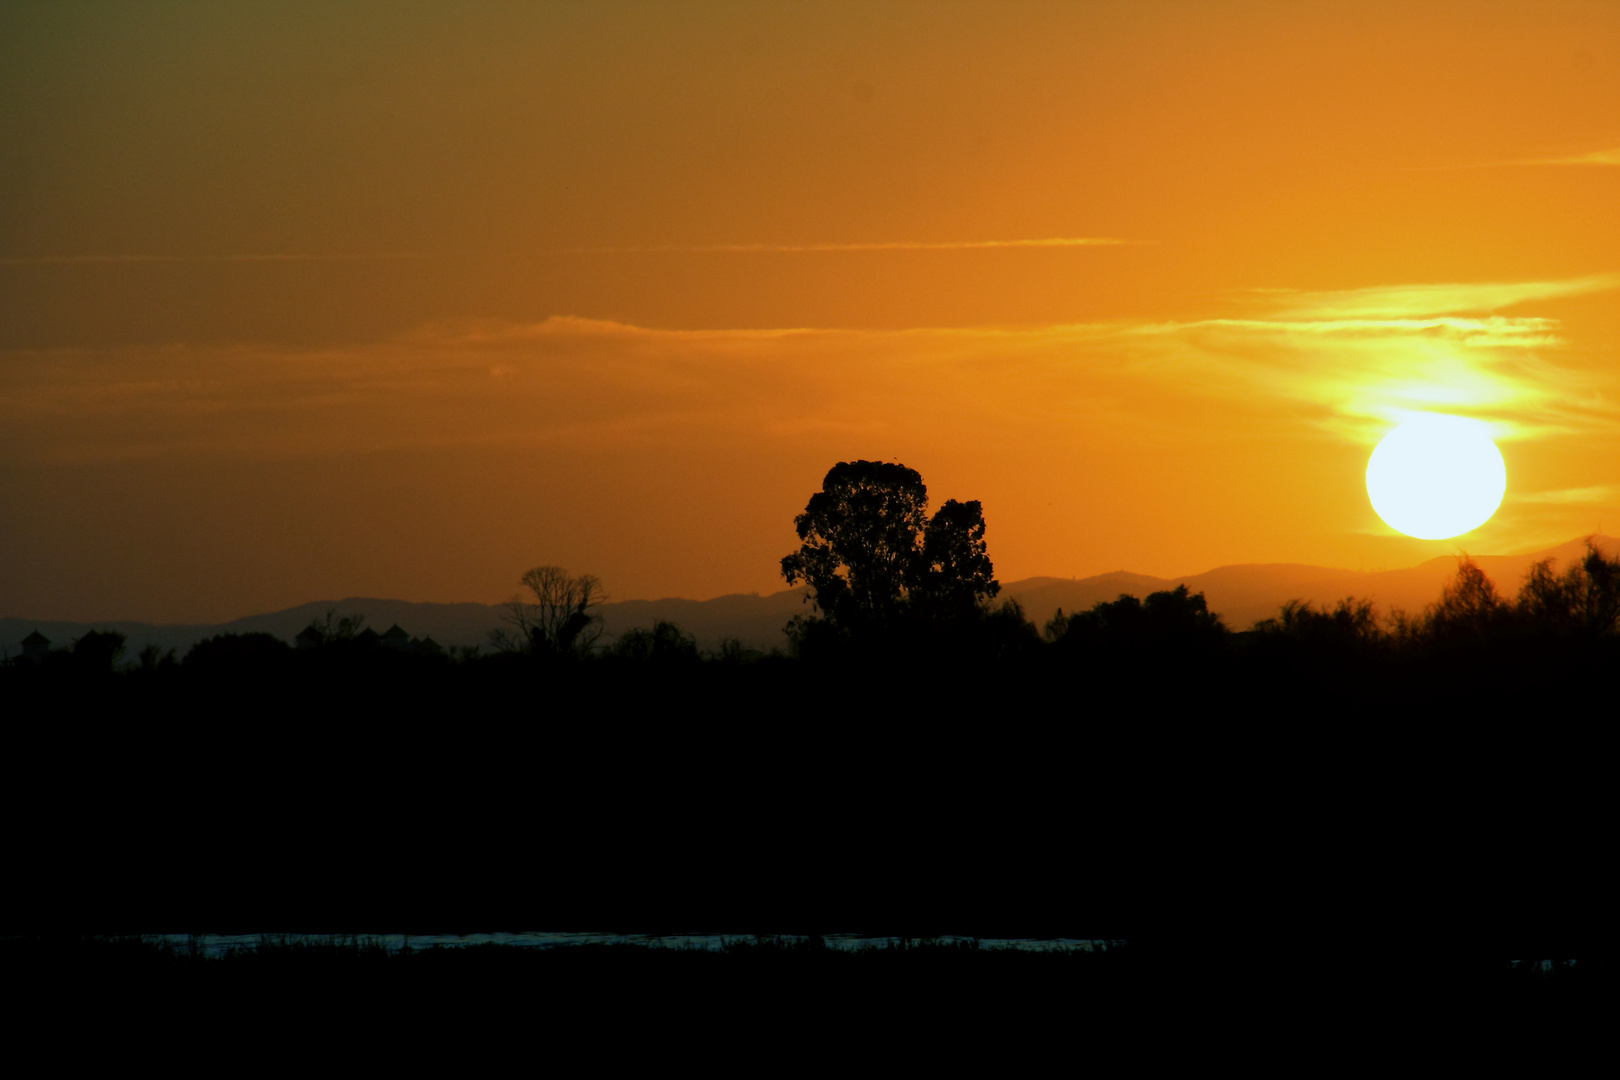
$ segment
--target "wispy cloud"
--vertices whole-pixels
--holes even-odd
[[[835,243],[772,244],[764,243],[595,247],[558,249],[558,253],[579,254],[663,253],[819,253],[909,251],[949,251],[1030,248],[1067,248],[1132,245],[1149,242],[1105,237],[1059,237],[1028,239],[965,241],[890,241]]]
[[[1433,165],[1407,167],[1401,171],[1415,171],[1422,172],[1504,168],[1573,166],[1578,167],[1607,167],[1620,166],[1620,148],[1603,148],[1582,152]]]
[[[1613,402],[1604,392],[1611,381],[1607,376],[1561,366],[1540,355],[1560,344],[1553,319],[1492,317],[1477,319],[1442,317],[1429,319],[1215,320],[1136,327],[1129,334],[1159,338],[1158,351],[1183,372],[1180,381],[1211,397],[1242,403],[1262,400],[1276,405],[1290,401],[1309,408],[1313,423],[1367,443],[1375,440],[1392,423],[1421,411],[1453,411],[1488,421],[1498,436],[1526,438],[1560,432],[1601,430],[1618,419]]]
[[[149,254],[54,255],[38,256],[0,256],[0,266],[105,265],[170,263],[174,264],[340,262],[410,260],[434,258],[433,254],[414,252],[382,252],[378,253],[342,253],[336,254],[280,253],[204,255]]]
[[[1313,292],[1294,292],[1274,289],[1255,291],[1256,300],[1274,307],[1280,316],[1317,320],[1374,319],[1420,319],[1465,312],[1489,312],[1529,302],[1620,289],[1620,274],[1602,274],[1554,281],[1475,283],[1438,283],[1372,287],[1350,290]]]
[[[721,439],[744,449],[782,440],[869,433],[878,445],[949,444],[948,432],[971,432],[979,442],[1036,447],[1057,459],[1077,445],[1169,447],[1241,438],[1335,438],[1371,443],[1393,422],[1414,411],[1453,411],[1487,421],[1499,435],[1523,440],[1572,434],[1602,442],[1620,425],[1613,374],[1561,362],[1559,326],[1547,317],[1435,314],[1456,307],[1484,307],[1614,287],[1613,276],[1558,282],[1392,287],[1344,292],[1267,294],[1271,310],[1229,319],[1106,322],[1001,328],[668,330],[561,316],[536,324],[433,327],[373,345],[320,350],[212,347],[0,354],[0,440],[14,455],[88,458],[216,452],[266,454],[343,453],[402,446],[546,442],[604,448]],[[1349,312],[1400,311],[1400,317],[1346,317]]]
[[[1565,505],[1612,506],[1620,503],[1620,484],[1606,484],[1584,487],[1553,490],[1515,495],[1513,499],[1517,502],[1534,504]]]
[[[1498,437],[1535,438],[1561,433],[1608,431],[1619,419],[1612,377],[1604,372],[1578,369],[1549,359],[1563,346],[1558,320],[1542,317],[1480,314],[1532,302],[1620,289],[1620,273],[1550,281],[1412,284],[1312,292],[1273,289],[1252,291],[1248,302],[1261,310],[1251,317],[1139,326],[1132,333],[1165,339],[1210,396],[1295,401],[1312,409],[1319,425],[1365,442],[1375,440],[1390,424],[1418,411],[1453,411],[1488,421]]]
[[[1532,165],[1620,166],[1620,148],[1612,148],[1571,155],[1533,159],[1526,160],[1517,164]]]
[[[592,254],[672,254],[729,253],[746,254],[962,251],[1001,249],[1053,249],[1122,246],[1153,242],[1105,237],[1056,237],[1028,239],[965,241],[889,241],[837,243],[770,244],[764,243],[728,244],[587,246],[547,249],[540,254],[561,255]],[[115,254],[0,256],[0,266],[253,263],[301,263],[389,261],[465,257],[470,253],[392,252],[360,253],[290,253],[206,254]]]

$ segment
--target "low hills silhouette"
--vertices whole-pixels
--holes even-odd
[[[1084,578],[1033,577],[1003,584],[999,598],[1019,601],[1029,619],[1040,627],[1060,609],[1072,615],[1127,593],[1140,597],[1181,585],[1205,595],[1209,607],[1233,630],[1245,630],[1260,620],[1274,616],[1285,601],[1300,600],[1327,607],[1349,595],[1374,601],[1381,616],[1399,608],[1415,615],[1436,599],[1457,568],[1457,556],[1440,556],[1411,567],[1379,571],[1356,571],[1301,564],[1235,564],[1181,577],[1163,578],[1120,570]],[[504,606],[473,603],[435,603],[356,597],[335,601],[319,601],[219,624],[154,624],[123,620],[87,622],[0,617],[0,650],[18,656],[23,638],[37,630],[59,647],[94,629],[125,634],[129,656],[149,645],[183,654],[196,642],[215,635],[263,632],[291,642],[302,629],[334,609],[339,616],[364,615],[368,626],[381,631],[396,623],[416,637],[430,637],[445,647],[488,647],[490,631],[503,627]],[[782,628],[791,617],[809,612],[803,587],[767,594],[731,594],[703,601],[677,598],[607,602],[600,607],[605,639],[666,620],[692,635],[701,649],[717,649],[725,639],[735,638],[745,646],[766,651],[789,645]],[[1561,566],[1585,552],[1585,539],[1577,538],[1554,547],[1525,554],[1471,557],[1506,596],[1513,596],[1532,564],[1551,557]],[[1593,540],[1610,557],[1620,551],[1620,539],[1600,535]]]

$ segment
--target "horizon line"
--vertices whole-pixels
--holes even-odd
[[[1291,562],[1224,563],[1202,571],[1165,577],[1126,569],[1116,569],[1083,576],[1036,574],[1001,584],[1004,590],[1009,584],[1040,580],[1080,582],[1121,574],[1127,574],[1172,584],[1226,569],[1246,567],[1302,566],[1360,576],[1415,569],[1435,560],[1448,557],[1477,559],[1520,558],[1541,553],[1563,545],[1592,538],[1620,541],[1599,532],[1593,532],[1556,544],[1527,551],[1497,555],[1469,553],[1460,549],[1446,554],[1431,556],[1409,566],[1383,567],[1369,570]],[[309,600],[271,611],[257,611],[215,622],[191,621],[152,622],[136,618],[75,619],[67,618],[30,618],[26,616],[0,615],[0,620],[43,623],[74,623],[91,626],[98,624],[131,623],[158,628],[189,627],[216,627],[247,619],[277,615],[305,607],[325,605],[332,607],[351,602],[403,603],[412,605],[502,607],[505,601],[488,602],[473,600],[439,601],[378,597],[349,596],[339,600]],[[806,590],[811,586],[805,585],[768,592],[727,592],[700,599],[680,596],[640,597],[604,601],[603,606],[630,603],[657,603],[675,601],[703,604],[731,597],[751,597],[763,599]]]

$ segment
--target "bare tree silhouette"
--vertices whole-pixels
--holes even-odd
[[[312,620],[300,637],[307,636],[320,645],[332,644],[354,640],[365,628],[366,618],[363,613],[339,618],[335,608],[330,608],[321,619]]]
[[[515,630],[497,630],[491,633],[491,644],[504,651],[564,655],[588,651],[601,635],[601,614],[591,611],[608,599],[595,575],[571,575],[561,566],[538,566],[526,572],[520,580],[528,594],[518,593],[506,602],[504,618]]]

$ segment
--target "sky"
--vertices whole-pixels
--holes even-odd
[[[999,579],[1130,571],[1174,577],[1230,563],[1299,562],[1373,571],[1454,552],[1512,554],[1620,525],[1620,3],[464,3],[439,2],[65,4],[14,0],[0,7],[0,614],[17,617],[211,622],[346,595],[496,603],[540,563],[598,575],[613,600],[776,591],[803,504],[837,460],[898,460],[922,473],[932,501],[980,499]],[[1508,495],[1487,525],[1451,541],[1402,538],[1372,512],[1362,478],[1371,448],[1401,418],[1430,409],[1485,421],[1507,461]]]

